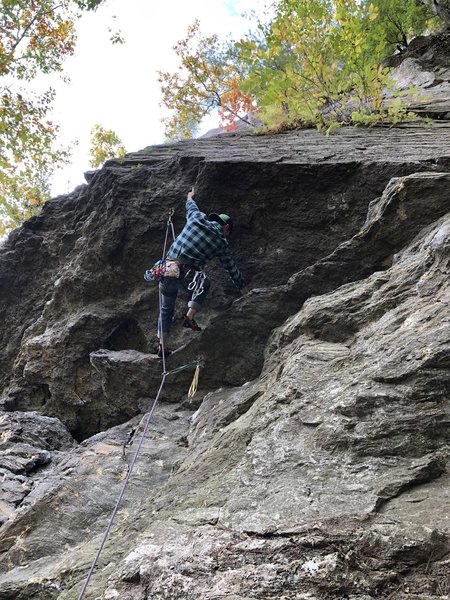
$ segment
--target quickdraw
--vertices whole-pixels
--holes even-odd
[[[204,283],[206,279],[206,274],[202,271],[196,271],[194,277],[192,281],[188,286],[188,290],[192,292],[191,301],[195,301],[195,299],[203,293],[204,289]]]

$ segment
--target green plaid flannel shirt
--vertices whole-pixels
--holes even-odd
[[[206,262],[218,256],[222,265],[229,274],[233,282],[238,289],[242,289],[245,285],[244,279],[230,253],[229,246],[219,223],[207,219],[205,213],[201,212],[194,200],[188,199],[186,203],[186,223],[183,229],[169,248],[166,258],[190,264],[199,269],[203,269]]]

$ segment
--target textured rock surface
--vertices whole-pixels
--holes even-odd
[[[21,505],[45,472],[48,465],[55,462],[60,455],[74,446],[75,442],[65,427],[56,419],[45,417],[33,412],[0,414],[0,486],[1,493],[0,502],[0,523],[6,522],[9,518],[14,516],[15,508]]]
[[[41,216],[32,219],[11,236],[1,253],[0,281],[4,292],[0,309],[3,323],[0,359],[3,404],[10,410],[33,410],[62,419],[78,441],[136,415],[153,390],[160,369],[152,354],[157,306],[157,289],[144,283],[141,273],[161,255],[168,208],[176,207],[175,227],[178,232],[183,222],[182,198],[193,183],[197,184],[199,205],[207,211],[225,208],[234,214],[239,228],[231,246],[252,288],[265,289],[284,284],[290,276],[330,255],[339,245],[358,232],[366,217],[368,205],[381,194],[391,178],[419,171],[447,170],[450,163],[450,127],[438,125],[431,130],[419,127],[367,131],[344,130],[331,139],[312,131],[268,137],[228,137],[160,147],[124,160],[122,165],[111,164],[95,174],[89,185],[47,204]],[[262,364],[261,349],[269,332],[290,313],[279,300],[272,302],[264,291],[253,298],[250,318],[258,321],[251,328],[250,338],[255,337],[254,352],[230,368],[213,371],[204,381],[208,388],[224,383],[236,385],[256,376]],[[238,295],[221,270],[213,272],[214,291],[203,325],[228,318],[231,302]],[[224,331],[220,325],[206,330],[201,349],[214,352],[208,337]],[[384,256],[382,249],[364,274],[395,252],[395,237]],[[185,390],[188,378],[181,376],[169,388],[169,396]],[[121,369],[125,382],[119,398],[113,393],[114,378]],[[128,351],[148,354],[134,357],[136,381],[128,377],[131,357]],[[198,351],[195,342],[177,360],[183,361]],[[231,309],[231,316],[239,314],[247,301]],[[334,285],[346,281],[339,274],[333,275]],[[227,351],[235,346],[231,336],[227,336]],[[117,368],[113,375],[105,350]],[[236,324],[234,334],[249,335]],[[177,344],[192,339],[180,333]],[[424,224],[421,212],[414,229]],[[280,297],[282,290],[268,293]],[[222,358],[232,357],[220,350]],[[346,277],[360,277],[356,272]]]
[[[253,291],[241,299],[220,269],[209,268],[213,286],[199,336],[174,325],[176,351],[168,363],[171,369],[204,355],[199,392],[191,404],[185,397],[193,372],[169,375],[112,530],[84,598],[107,600],[254,600],[258,599],[443,600],[450,595],[450,499],[448,467],[450,372],[450,127],[442,122],[431,129],[417,126],[341,131],[330,139],[310,130],[275,136],[227,136],[150,148],[89,174],[89,184],[47,204],[43,212],[12,235],[0,252],[1,316],[0,374],[2,411],[0,415],[0,600],[77,600],[140,440],[149,407],[161,381],[161,364],[152,352],[158,290],[143,281],[143,272],[160,256],[169,207],[176,207],[174,222],[177,232],[183,223],[183,199],[193,183],[202,209],[230,211],[238,224],[230,245]]]
[[[388,60],[387,65],[395,67],[393,74],[397,89],[406,90],[412,85],[415,89],[409,99],[411,107],[417,114],[431,116],[435,118],[450,119],[450,29],[447,28],[430,43],[430,39],[426,37],[419,37],[413,40],[407,50],[400,54],[395,55]]]

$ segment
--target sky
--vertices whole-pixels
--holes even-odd
[[[78,139],[78,145],[74,148],[71,165],[56,172],[52,187],[52,196],[67,193],[85,181],[82,173],[89,169],[89,144],[91,127],[97,123],[116,132],[128,152],[135,152],[150,145],[164,142],[164,129],[161,119],[164,113],[160,105],[161,94],[156,71],[175,71],[178,63],[173,46],[186,35],[188,27],[197,17],[200,21],[202,33],[206,35],[217,33],[221,39],[235,38],[249,30],[249,21],[241,15],[263,7],[264,0],[168,0],[161,2],[149,0],[108,0],[96,12],[84,14],[77,27],[78,39],[75,54],[65,62],[65,72],[70,78],[69,84],[54,76],[47,80],[57,93],[52,120],[60,126],[60,142],[66,144]],[[112,45],[108,28],[120,32],[126,43]],[[218,125],[216,117],[203,122],[201,133]]]

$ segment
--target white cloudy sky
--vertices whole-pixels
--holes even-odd
[[[249,22],[241,15],[264,6],[264,0],[168,0],[160,2],[149,0],[109,0],[94,13],[84,15],[78,26],[78,42],[75,55],[66,61],[66,71],[70,78],[70,85],[53,79],[50,84],[58,90],[53,120],[60,124],[61,139],[65,142],[78,139],[78,145],[73,154],[72,165],[56,173],[52,191],[53,195],[66,193],[84,181],[83,172],[89,168],[89,140],[91,127],[97,122],[119,134],[128,152],[137,151],[149,145],[164,142],[163,126],[161,122],[160,92],[157,76],[157,70],[175,71],[177,63],[173,45],[186,34],[187,28],[196,18],[200,19],[202,32],[206,34],[217,33],[222,37],[236,37],[248,30]],[[109,27],[120,30],[126,41],[124,45],[111,45]],[[211,122],[205,128],[217,126]]]

